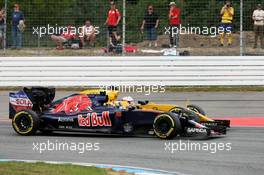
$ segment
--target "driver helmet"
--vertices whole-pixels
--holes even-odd
[[[130,104],[134,102],[134,99],[132,97],[128,96],[129,97],[124,97],[123,96],[122,101],[125,101],[129,103]]]

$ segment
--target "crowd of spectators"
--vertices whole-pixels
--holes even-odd
[[[79,35],[71,33],[70,24],[68,27],[69,30],[58,35],[51,35],[51,39],[56,45],[58,50],[64,49],[65,44],[69,44],[69,41],[77,47],[73,48],[83,48],[86,44],[89,47],[95,47],[96,33],[95,28],[90,20],[86,20]],[[145,38],[148,42],[148,47],[158,47],[158,30],[160,26],[160,18],[158,13],[154,6],[150,4],[148,6],[141,24],[140,29]],[[227,36],[227,45],[231,46],[233,43],[232,35],[234,15],[235,10],[230,0],[227,0],[225,4],[220,11],[221,21],[220,26],[223,30],[218,34],[220,35],[219,46],[221,47],[225,46],[225,39]],[[118,33],[118,26],[121,20],[121,13],[117,8],[115,2],[111,0],[110,6],[105,23],[108,29],[108,41],[109,45],[108,47],[110,51],[112,50],[120,44],[121,37]],[[12,49],[22,49],[23,33],[26,27],[24,13],[20,9],[19,4],[14,4],[11,21],[12,25]],[[169,47],[179,47],[179,41],[180,37],[179,33],[181,22],[181,17],[182,9],[174,2],[170,2],[168,12],[168,24],[170,28],[170,36]],[[253,48],[257,48],[258,40],[260,40],[261,49],[264,49],[264,11],[261,4],[258,4],[256,10],[254,10],[252,17],[254,24],[255,40]],[[5,32],[6,14],[6,10],[1,8],[0,15],[0,45],[3,46],[3,40]],[[75,45],[78,44],[78,47]]]

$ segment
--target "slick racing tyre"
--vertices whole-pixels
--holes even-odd
[[[37,114],[34,111],[30,110],[25,110],[18,112],[14,117],[12,121],[12,125],[15,131],[19,134],[24,136],[33,135],[35,134],[38,129],[39,125],[39,118]]]
[[[203,115],[206,115],[205,111],[200,107],[196,105],[188,105],[187,108],[195,112],[199,113]]]
[[[181,125],[180,121],[178,117],[172,113],[165,113],[158,115],[155,119],[153,125],[154,132],[157,137],[163,139],[171,139],[177,135],[181,133],[179,133],[181,130]]]

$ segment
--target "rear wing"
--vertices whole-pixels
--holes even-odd
[[[17,92],[10,92],[9,95],[9,118],[12,119],[16,113],[22,110],[26,110],[31,109],[33,108],[33,104],[27,95],[24,91],[19,91]]]

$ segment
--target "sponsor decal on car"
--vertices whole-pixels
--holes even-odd
[[[59,117],[58,120],[58,122],[63,122],[61,123],[66,122],[66,123],[69,122],[74,122],[74,118],[68,117]]]
[[[32,103],[29,99],[25,98],[13,98],[11,97],[10,99],[10,103],[17,106],[31,107],[34,105]]]
[[[10,103],[13,107],[15,111],[19,111],[28,109],[32,109],[33,105],[29,98],[24,94],[17,93],[19,94],[10,94],[9,101]]]
[[[208,131],[206,129],[202,128],[187,128],[187,133],[205,133]]]
[[[219,125],[215,122],[203,122],[205,123],[200,123],[205,126],[209,126],[214,127],[212,126],[217,126]]]
[[[61,129],[72,129],[74,127],[70,126],[59,125],[58,128]]]
[[[109,111],[105,111],[100,115],[99,116],[96,112],[90,113],[89,113],[84,117],[82,114],[78,115],[78,122],[79,126],[84,127],[99,127],[97,126],[103,127],[103,126],[107,127],[112,126],[112,124],[110,118]]]

